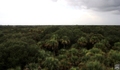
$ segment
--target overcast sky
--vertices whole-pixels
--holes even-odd
[[[120,25],[120,0],[0,0],[0,25]]]

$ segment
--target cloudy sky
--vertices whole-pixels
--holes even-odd
[[[120,0],[0,0],[0,25],[120,25]]]

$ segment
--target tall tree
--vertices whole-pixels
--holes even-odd
[[[57,40],[53,39],[49,40],[48,39],[45,43],[45,47],[49,50],[53,51],[55,56],[56,54],[57,56],[58,48],[59,44]]]
[[[96,36],[92,36],[90,39],[90,43],[94,44],[100,41],[98,37]]]
[[[65,45],[64,46],[65,49],[66,45],[70,44],[70,40],[68,36],[63,36],[60,40],[61,44]]]
[[[58,70],[59,68],[59,60],[57,58],[51,57],[47,57],[43,63],[44,67],[48,70]]]
[[[87,39],[84,37],[80,37],[77,42],[79,44],[82,46],[85,46],[87,43]]]
[[[107,48],[104,43],[99,42],[95,44],[94,43],[94,47],[100,49],[105,52],[107,51]]]

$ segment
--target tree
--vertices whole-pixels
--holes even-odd
[[[114,43],[113,49],[116,50],[120,51],[120,42],[115,42],[117,43]]]
[[[120,52],[119,51],[111,50],[108,52],[108,57],[110,57],[110,58],[113,62],[112,66],[113,65],[116,63],[119,63],[120,61]]]
[[[95,54],[98,53],[105,54],[101,49],[95,48],[93,48],[88,51],[91,52]]]
[[[109,50],[110,48],[110,44],[108,40],[106,39],[102,39],[100,42],[104,44],[107,49],[105,50]]]
[[[95,48],[93,48],[89,50],[85,55],[85,56],[82,57],[82,61],[84,62],[91,61],[95,61],[96,60],[102,63],[105,61],[103,61],[105,57],[105,53],[100,50],[101,49]]]
[[[5,60],[1,60],[4,61],[4,63],[0,65],[1,66],[3,67],[1,67],[0,68],[4,68],[4,67],[9,68],[19,66],[21,67],[21,70],[23,70],[25,65],[26,65],[32,62],[37,62],[39,53],[38,50],[38,48],[34,45],[29,46],[31,45],[29,45],[25,42],[19,40],[15,40],[11,39],[13,40],[9,40],[1,46],[0,47],[4,49],[0,49],[2,50],[0,52],[4,52],[4,54],[1,54],[1,58]],[[0,62],[1,64],[1,61]]]
[[[90,39],[90,43],[94,44],[100,41],[98,37],[96,36],[92,36]]]
[[[59,36],[57,34],[53,34],[51,37],[51,39],[58,40]]]
[[[5,40],[4,33],[0,32],[0,43],[4,42]]]
[[[70,44],[70,41],[68,36],[63,36],[60,40],[61,44],[65,45],[64,46],[65,49],[66,45]]]
[[[66,59],[67,57],[68,56],[64,54],[60,54],[58,57],[59,60]]]
[[[81,59],[77,56],[73,55],[67,59],[71,62],[72,67],[73,66],[77,66],[79,64],[80,60],[78,59]]]
[[[76,48],[72,48],[68,50],[67,54],[70,54],[72,56],[73,55],[77,55],[78,54],[78,50]]]
[[[60,49],[59,52],[59,54],[65,54],[67,50],[65,49]]]
[[[51,57],[47,57],[43,63],[44,67],[48,70],[58,70],[59,68],[59,60],[57,58]]]
[[[70,61],[68,62],[71,62],[72,66],[74,66],[78,65],[80,57],[79,59],[79,53],[77,49],[73,48],[69,49],[66,53],[66,54],[68,58],[66,58]]]
[[[39,52],[38,62],[40,63],[44,62],[42,61],[46,59],[44,58],[51,56],[50,54],[52,54],[42,49],[40,49]]]
[[[100,62],[100,63],[104,63],[105,56],[103,54],[97,53],[98,54],[93,54],[95,55],[90,58],[94,61],[95,60],[96,60]]]
[[[71,64],[67,59],[62,59],[64,60],[60,60],[60,65],[59,66],[60,68],[58,69],[63,70],[69,70],[70,69],[72,65]]]
[[[80,37],[77,42],[79,44],[82,46],[85,46],[87,43],[87,39],[84,37]]]
[[[71,67],[70,70],[79,70],[79,68],[77,67]]]
[[[40,41],[36,44],[38,45],[40,49],[44,48],[44,41]]]
[[[46,48],[50,49],[55,50],[57,49],[59,44],[57,40],[53,39],[49,40],[47,40],[45,44]]]
[[[105,52],[106,52],[107,49],[104,43],[99,42],[95,44],[94,43],[94,47],[100,49]]]
[[[83,56],[90,50],[88,50],[85,48],[84,48],[80,50],[82,52],[78,53],[81,55],[79,56]]]
[[[82,70],[105,70],[104,65],[103,66],[100,62],[96,61],[92,62],[94,61],[88,61],[84,67],[83,66]]]

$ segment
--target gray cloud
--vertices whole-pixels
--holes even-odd
[[[91,9],[99,11],[116,11],[114,10],[120,11],[120,0],[65,0],[67,1],[69,5],[76,6],[80,8],[82,7],[80,6],[86,6],[87,9]]]

